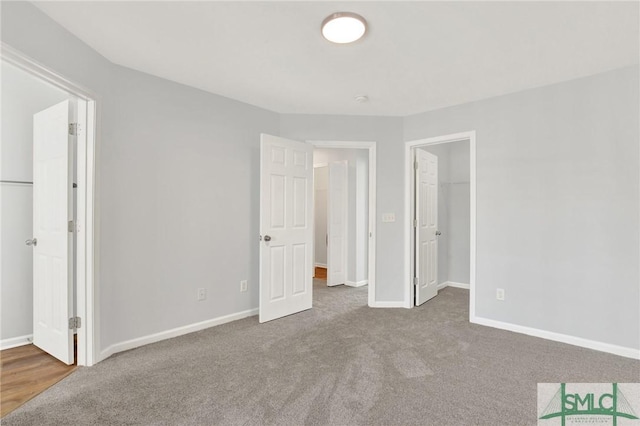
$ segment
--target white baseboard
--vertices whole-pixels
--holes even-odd
[[[446,286],[451,287],[465,289],[469,290],[470,289],[470,285],[467,283],[463,283],[448,281],[444,284],[446,284]]]
[[[403,301],[376,301],[372,304],[369,304],[370,307],[379,308],[405,308],[406,306],[405,302]]]
[[[256,308],[196,323],[137,338],[114,344],[101,351],[99,362],[116,353],[132,349],[149,344],[202,330],[230,322],[257,315],[259,310]]]
[[[466,283],[462,283],[450,281],[446,281],[439,284],[438,283],[437,289],[440,290],[446,287],[451,287],[465,289],[469,290],[470,289],[470,285]]]
[[[582,338],[543,330],[518,325],[475,316],[477,317],[470,318],[470,322],[477,324],[514,332],[572,345],[600,351],[609,353],[629,358],[640,359],[640,350]]]
[[[347,281],[346,280],[345,285],[353,287],[360,287],[368,284],[368,280],[362,280],[357,282],[353,281]]]
[[[3,350],[21,346],[31,344],[33,341],[33,335],[31,334],[29,335],[19,336],[17,337],[5,339],[0,340],[0,350]]]
[[[327,268],[327,265],[325,264],[319,263],[315,263],[315,267]]]

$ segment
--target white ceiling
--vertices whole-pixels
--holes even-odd
[[[633,2],[214,2],[75,2],[35,2],[36,6],[114,63],[282,113],[350,114],[403,116],[581,77],[639,62],[639,2]],[[350,45],[333,45],[322,38],[319,26],[325,17],[335,11],[353,11],[368,19],[369,31],[363,40]],[[355,101],[354,96],[365,94],[371,101],[362,104]]]

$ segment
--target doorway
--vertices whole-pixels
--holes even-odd
[[[344,285],[352,287],[360,287],[368,284],[368,222],[369,205],[368,176],[369,172],[368,153],[365,149],[340,149],[314,148],[314,260],[316,271],[322,274],[326,271],[326,286]]]
[[[315,151],[314,154],[314,269],[314,279],[326,280],[328,267],[327,260],[327,251],[329,243],[328,236],[328,197],[329,175],[329,168],[327,163],[317,163],[315,159]]]
[[[368,286],[368,306],[375,307],[375,290],[376,278],[375,273],[376,251],[375,247],[376,235],[376,142],[342,141],[308,141],[314,148],[314,165],[322,166],[327,165],[327,173],[331,173],[328,166],[332,163],[346,162],[347,172],[347,223],[344,231],[347,236],[345,241],[353,241],[345,249],[347,266],[344,284],[353,287]],[[330,278],[330,272],[329,257],[327,257],[327,277]],[[327,202],[331,196],[327,191]],[[327,234],[331,232],[328,225]],[[330,244],[326,237],[325,243]],[[318,246],[316,240],[314,246]],[[316,235],[316,239],[321,238]]]
[[[56,179],[46,178],[38,170],[50,171],[48,167],[33,170],[36,176],[31,180],[29,173],[17,179],[7,175],[13,170],[2,167],[2,197],[15,196],[18,189],[22,190],[22,213],[20,217],[24,221],[36,216],[31,214],[32,202],[60,199],[65,211],[57,220],[53,220],[51,215],[39,215],[47,222],[45,228],[49,231],[54,230],[49,225],[55,223],[57,241],[66,241],[62,250],[66,255],[51,262],[60,274],[42,274],[50,281],[54,275],[63,286],[58,285],[53,297],[41,297],[37,299],[41,302],[52,298],[51,313],[52,329],[63,344],[67,363],[74,358],[74,334],[77,340],[77,365],[90,366],[96,362],[94,323],[94,249],[95,241],[94,228],[96,104],[94,95],[55,73],[43,67],[20,52],[3,44],[1,54],[2,68],[31,82],[31,86],[49,87],[49,93],[62,98],[62,103],[51,102],[41,109],[47,112],[39,115],[33,123],[26,126],[35,133],[49,135],[48,128],[56,128],[60,135],[58,146],[64,150],[63,161]],[[5,245],[4,237],[7,231],[15,228],[5,221],[5,210],[3,213],[3,253],[26,253],[24,243],[30,244],[27,249],[46,249],[51,246],[32,232],[18,239],[20,246]],[[25,150],[24,140],[20,145],[5,137],[3,125],[3,160],[7,153],[15,154],[21,163],[29,161],[29,169],[33,164],[31,150]],[[33,334],[3,329],[0,339],[3,349],[29,344]],[[33,312],[41,312],[32,293],[21,288],[22,304],[33,308]],[[3,285],[1,290],[3,303],[13,295],[13,289],[5,285],[4,268],[7,260],[3,254]],[[61,198],[49,191],[53,182],[58,182],[58,176],[63,183],[59,185],[62,192]],[[65,112],[67,122],[53,126],[53,117],[59,118],[61,112]],[[3,119],[13,111],[12,104],[3,105]],[[43,322],[31,315],[32,323],[25,327],[34,327]],[[45,147],[47,157],[54,154],[49,149],[52,145],[47,142],[40,146]],[[5,151],[6,146],[11,141],[18,151]],[[5,319],[7,312],[3,309],[3,325],[12,322]],[[22,262],[24,276],[24,266],[30,264],[30,259]],[[27,194],[33,187],[36,196]],[[36,156],[36,165],[44,157]],[[44,182],[40,185],[36,188],[35,181]],[[23,275],[20,285],[26,285]],[[38,285],[35,278],[33,290]],[[64,295],[57,290],[66,290]],[[3,198],[3,209],[7,204]],[[38,268],[32,268],[34,275]],[[37,194],[50,194],[43,197]],[[3,167],[9,162],[3,161]]]
[[[448,286],[470,289],[470,319],[475,316],[475,198],[476,188],[475,165],[475,131],[407,142],[405,146],[406,175],[405,194],[407,227],[405,233],[408,255],[405,261],[405,272],[408,285],[405,289],[405,307],[416,306],[435,296],[438,290]]]
[[[260,275],[259,322],[266,322],[312,308],[314,256],[313,171],[313,148],[345,148],[365,150],[369,165],[368,184],[368,228],[363,234],[368,237],[367,252],[367,273],[368,283],[367,298],[370,307],[375,305],[375,142],[302,142],[261,133],[260,206]]]

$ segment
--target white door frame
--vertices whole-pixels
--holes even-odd
[[[332,149],[368,149],[368,200],[369,198],[368,207],[369,213],[368,217],[369,227],[368,258],[368,306],[372,307],[376,307],[375,295],[376,275],[375,277],[376,265],[376,166],[376,142],[366,141],[313,141],[309,140],[308,143],[312,144],[315,148]]]
[[[476,270],[476,131],[468,131],[459,133],[405,142],[405,284],[404,304],[406,308],[412,308],[415,290],[413,284],[413,275],[414,251],[412,234],[413,228],[412,208],[413,204],[413,176],[414,172],[413,159],[413,150],[419,147],[469,140],[470,152],[470,158],[469,162],[470,172],[470,284],[469,316],[470,320],[475,317],[475,292]]]
[[[97,128],[98,124],[97,106],[99,98],[96,94],[72,82],[3,42],[1,46],[0,59],[70,94],[78,99],[77,161],[77,202],[76,221],[77,243],[76,286],[77,298],[76,315],[81,318],[81,327],[77,330],[78,346],[77,364],[81,366],[90,366],[98,362],[99,325],[97,321],[96,307],[98,306],[98,265],[97,248],[99,247],[97,198],[98,192],[96,175],[98,136]]]

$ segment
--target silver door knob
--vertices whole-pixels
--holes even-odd
[[[26,245],[29,246],[37,246],[37,239],[35,238],[31,239],[27,239],[25,242]]]
[[[265,235],[264,240],[264,241],[268,242],[271,241],[271,237],[269,235]]]
[[[438,236],[442,235],[441,234],[441,232],[440,231],[436,231],[435,235]]]

